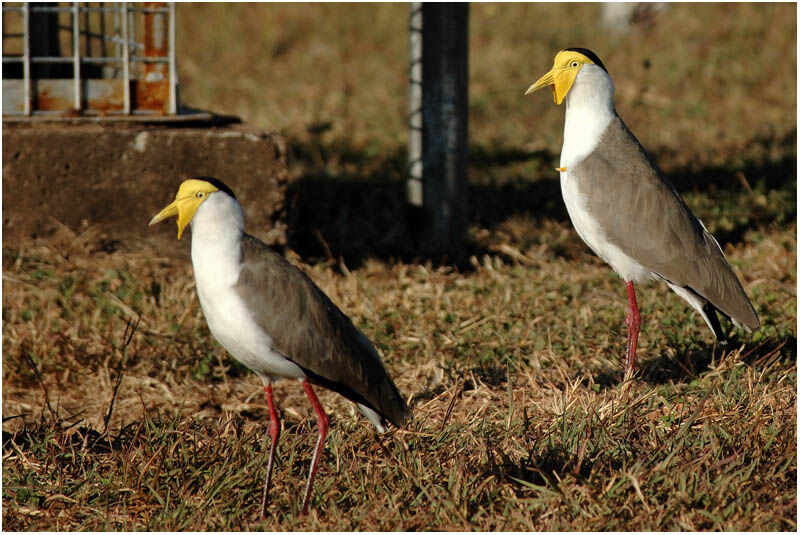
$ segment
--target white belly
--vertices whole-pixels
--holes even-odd
[[[640,264],[621,250],[610,241],[605,231],[587,209],[586,197],[579,192],[576,182],[571,179],[569,170],[560,173],[562,194],[569,215],[573,225],[579,235],[592,250],[596,254],[607,263],[626,281],[643,282],[652,280],[654,276],[653,272]]]
[[[210,331],[223,347],[235,358],[250,369],[263,376],[272,377],[305,378],[302,369],[275,350],[272,337],[258,326],[243,301],[233,288],[239,276],[239,259],[233,252],[235,248],[221,251],[213,245],[213,240],[197,243],[193,235],[192,256],[197,294]]]
[[[275,378],[279,377],[304,378],[305,374],[298,366],[273,349],[273,341],[270,335],[260,328],[252,318],[242,300],[230,287],[224,290],[205,288],[197,280],[197,293],[210,331],[219,342],[230,354],[247,367],[260,375]]]

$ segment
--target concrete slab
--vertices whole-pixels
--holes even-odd
[[[285,141],[280,136],[241,125],[222,128],[182,128],[141,125],[84,125],[4,123],[2,145],[2,210],[4,246],[51,234],[62,224],[77,232],[92,225],[99,225],[112,239],[164,237],[177,235],[175,224],[166,224],[148,228],[150,218],[173,199],[181,180],[194,176],[215,176],[231,187],[245,210],[246,230],[271,244],[285,244],[285,227],[281,221],[288,175]]]

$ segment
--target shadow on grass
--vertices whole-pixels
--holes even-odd
[[[795,336],[772,336],[760,342],[745,341],[737,335],[732,335],[726,344],[702,342],[693,342],[689,345],[675,346],[674,351],[675,355],[671,356],[664,352],[656,357],[639,360],[635,379],[653,385],[690,383],[700,375],[710,370],[713,363],[717,367],[722,359],[732,358],[731,351],[743,346],[740,360],[749,366],[763,367],[777,360],[795,362],[797,357],[797,340]],[[621,365],[619,368],[602,370],[593,377],[594,382],[606,388],[615,388],[623,382],[624,370]]]
[[[557,493],[563,479],[567,477],[588,480],[596,470],[615,470],[621,468],[623,461],[603,452],[595,451],[595,448],[586,448],[590,435],[583,429],[580,440],[584,447],[576,449],[573,445],[569,445],[557,436],[542,436],[528,447],[527,456],[514,461],[501,448],[493,447],[487,436],[486,448],[489,453],[487,461],[483,467],[483,477],[493,476],[500,481],[507,481],[524,488],[536,490],[541,486]]]
[[[104,454],[126,450],[132,445],[141,422],[135,422],[126,426],[113,436],[109,434],[103,434],[89,426],[78,426],[68,425],[65,420],[50,420],[42,419],[39,423],[25,427],[20,431],[13,433],[3,430],[2,434],[3,448],[4,453],[13,450],[12,441],[22,452],[31,452],[37,450],[44,443],[50,448],[55,448],[54,452],[62,453],[71,450],[77,449],[88,454]]]
[[[290,166],[298,172],[286,191],[286,219],[288,226],[288,246],[308,262],[342,258],[349,267],[357,267],[370,257],[386,260],[425,261],[455,265],[460,269],[472,269],[467,261],[470,256],[486,252],[469,237],[455,257],[445,258],[424,251],[419,242],[419,215],[405,201],[406,152],[403,145],[379,154],[370,148],[360,149],[341,141],[322,143],[319,135],[313,135],[311,141],[290,140]],[[796,218],[796,155],[794,150],[795,130],[781,137],[754,139],[749,147],[759,147],[758,153],[781,156],[761,156],[746,160],[736,156],[730,165],[695,169],[678,169],[668,174],[684,197],[697,197],[696,212],[722,243],[740,242],[745,232],[755,227],[791,221]],[[559,182],[552,168],[558,161],[558,155],[543,151],[531,152],[511,147],[474,145],[470,147],[466,219],[467,226],[492,230],[511,217],[520,216],[535,220],[569,221],[562,201]],[[728,220],[724,226],[714,224],[721,218]]]
[[[698,348],[678,348],[675,358],[664,355],[644,361],[640,375],[641,380],[653,385],[672,383],[688,383],[701,374],[709,370],[712,364],[719,365],[721,359],[732,358],[731,351],[743,346],[740,359],[746,365],[758,368],[763,367],[777,360],[788,362],[796,362],[797,354],[797,340],[795,336],[771,337],[763,341],[755,342],[741,340],[737,335],[729,339],[727,345],[702,343]]]
[[[515,462],[504,452],[500,448],[494,449],[484,470],[485,477],[493,476],[500,481],[512,481],[517,484],[528,485],[551,488],[557,488],[558,481],[554,474],[564,474],[569,464],[574,464],[573,455],[560,445],[547,446],[543,451],[536,454],[532,452],[525,458]]]
[[[467,238],[455,257],[445,258],[424,250],[419,240],[421,213],[405,202],[406,153],[403,147],[377,157],[354,153],[351,147],[316,149],[294,143],[292,150],[296,166],[303,169],[301,176],[291,182],[287,192],[287,244],[306,261],[343,258],[348,267],[358,267],[367,257],[452,264],[460,269],[471,270],[468,260],[470,256],[487,252]],[[534,212],[544,217],[562,220],[566,217],[556,180],[526,180],[524,185],[514,184],[496,185],[468,183],[467,225],[491,228],[511,215]],[[546,152],[532,153],[515,150],[503,150],[489,154],[473,149],[470,173],[475,173],[475,168],[502,167],[510,162],[529,160],[539,162],[553,158]],[[331,159],[336,163],[321,167],[308,160],[316,162]]]

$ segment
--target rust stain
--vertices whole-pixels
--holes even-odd
[[[33,102],[35,110],[54,111],[61,111],[72,110],[72,105],[73,103],[71,98],[66,98],[60,95],[54,94],[46,87],[35,93]]]
[[[140,80],[135,82],[135,109],[156,110],[166,114],[169,95],[169,84],[168,80],[151,81]]]
[[[88,81],[82,84],[82,93],[83,97],[82,108],[103,114],[112,111],[121,111],[124,106],[124,82],[120,80],[99,80],[95,81]],[[61,80],[37,80],[34,89],[34,109],[41,111],[62,111],[68,116],[79,116],[83,110],[75,110],[71,83],[67,85],[63,84]]]
[[[124,80],[106,80],[107,88],[111,90],[102,97],[96,97],[89,94],[87,100],[87,108],[103,113],[110,111],[121,111],[124,107]]]
[[[167,47],[167,32],[166,19],[167,15],[164,13],[145,13],[144,52],[145,56],[166,56],[168,52]],[[144,2],[145,8],[166,8],[167,6],[165,2]],[[163,66],[163,64],[148,64],[152,66]]]
[[[135,89],[136,106],[138,109],[153,110],[166,113],[168,109],[169,93],[169,77],[167,64],[161,63],[145,63],[143,80],[137,81]],[[149,57],[168,57],[167,19],[167,15],[163,13],[144,13],[144,56]],[[145,8],[167,8],[166,2],[144,2]]]

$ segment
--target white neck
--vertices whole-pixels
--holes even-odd
[[[566,106],[564,140],[561,155],[560,166],[568,169],[578,164],[596,148],[603,133],[616,115],[613,98],[614,90],[613,82],[605,70],[595,65],[587,64],[582,67],[566,97]]]
[[[242,210],[238,202],[224,192],[215,192],[210,195],[198,208],[191,221],[192,233],[192,245],[191,249],[193,265],[198,288],[207,284],[215,285],[220,284],[225,285],[234,284],[238,278],[241,251],[240,246],[244,223]]]

